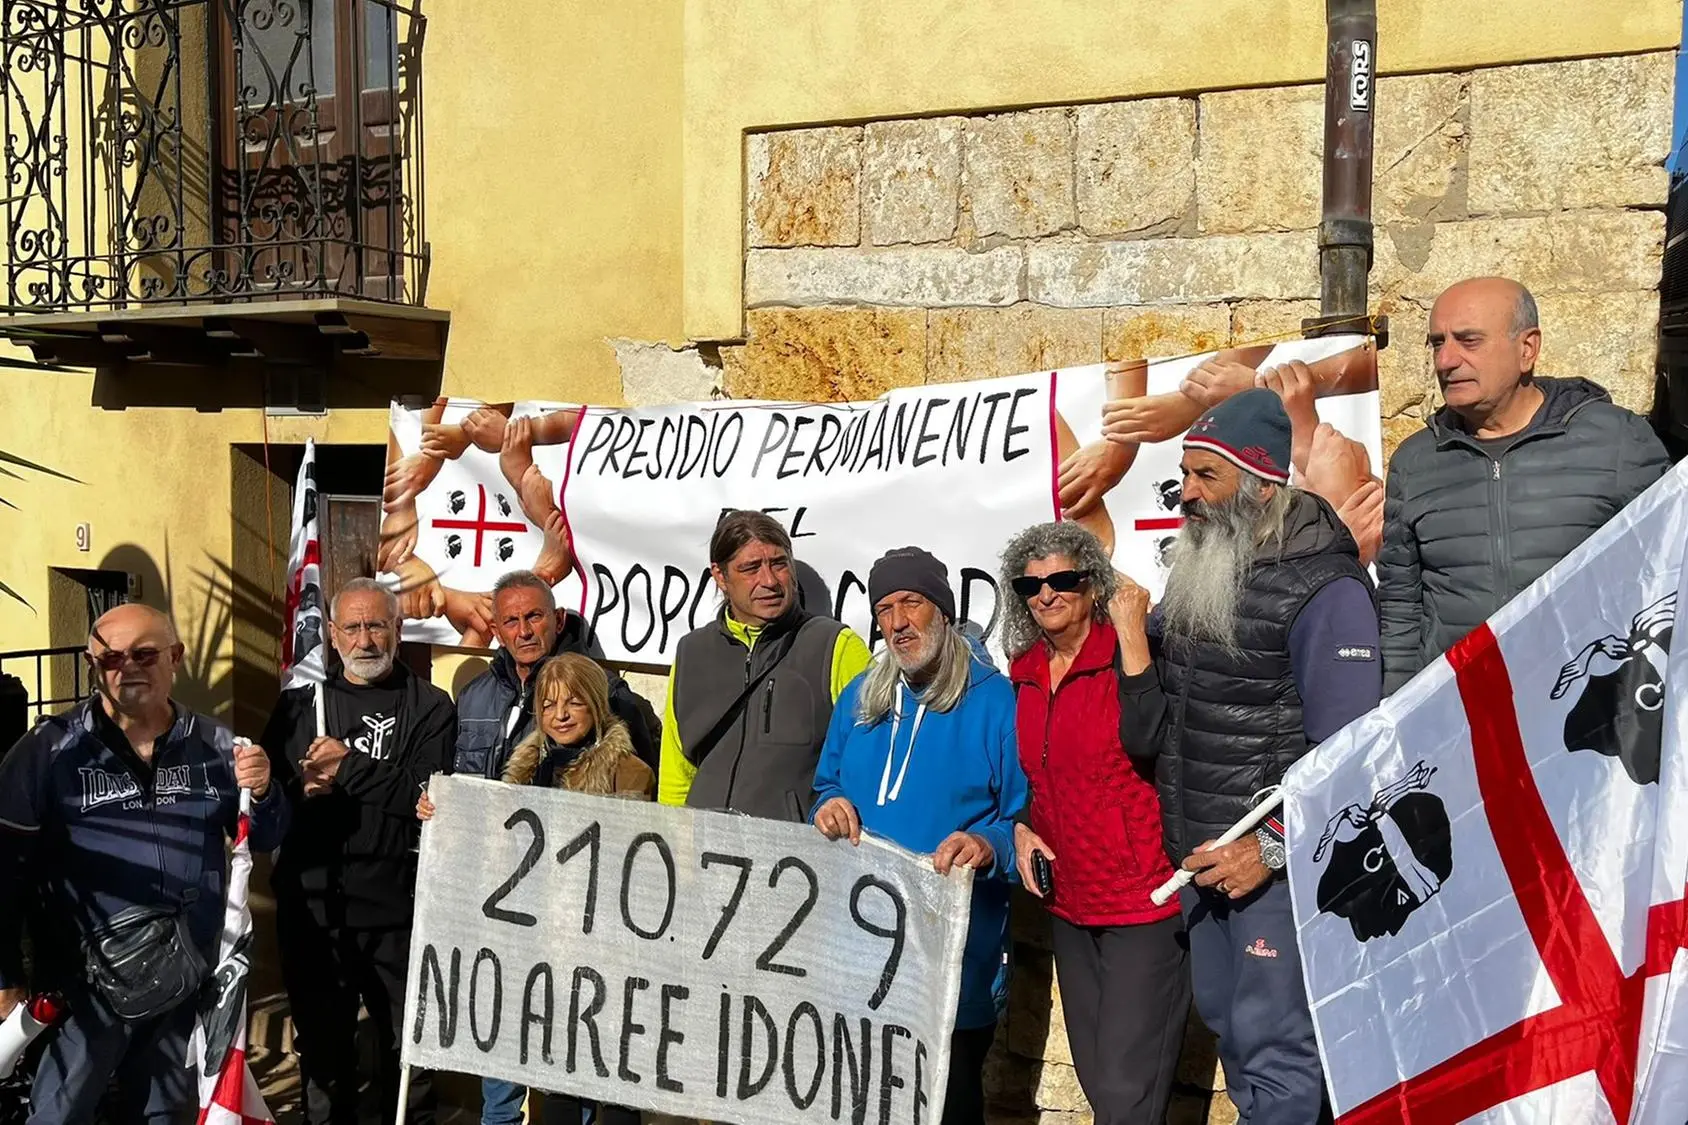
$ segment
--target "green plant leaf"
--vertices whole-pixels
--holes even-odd
[[[11,464],[76,483],[83,483],[77,478],[4,451],[0,451],[0,463]]]
[[[14,599],[28,608],[34,613],[34,607],[24,598],[4,582],[0,582],[0,592]]]

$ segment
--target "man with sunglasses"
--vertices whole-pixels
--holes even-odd
[[[1161,602],[1150,617],[1147,596],[1121,581],[1136,596],[1120,598],[1122,743],[1131,756],[1153,760],[1166,849],[1171,862],[1198,873],[1180,902],[1188,934],[1193,998],[1204,1021],[1216,1034],[1230,1094],[1246,1125],[1308,1125],[1328,1118],[1320,1063],[1303,984],[1287,882],[1281,824],[1271,819],[1258,833],[1221,848],[1208,848],[1311,748],[1378,704],[1383,682],[1373,588],[1352,535],[1324,499],[1289,485],[1292,426],[1279,397],[1265,387],[1242,391],[1202,416],[1184,437],[1182,510],[1185,520]]]
[[[286,803],[275,793],[263,748],[236,744],[229,729],[170,700],[170,689],[184,650],[168,617],[152,607],[132,603],[110,610],[94,624],[86,651],[97,694],[66,712],[40,721],[0,762],[0,1020],[32,991],[59,991],[66,999],[70,1017],[49,1036],[31,1092],[31,1125],[92,1121],[106,1091],[116,1080],[110,1120],[158,1125],[196,1119],[196,1075],[184,1062],[196,1011],[191,999],[126,1018],[116,1014],[134,999],[115,994],[110,983],[93,983],[86,949],[116,920],[149,910],[184,931],[206,966],[215,966],[222,922],[227,840],[237,827],[240,789],[250,789],[254,799],[249,838],[255,851],[276,847],[286,823]],[[33,971],[26,989],[21,944],[28,925]]]
[[[369,1013],[376,1039],[378,1088],[383,1119],[391,1119],[399,1081],[399,1043],[413,914],[418,826],[414,813],[416,798],[432,774],[450,768],[456,737],[456,715],[448,695],[395,660],[401,623],[397,596],[372,578],[356,578],[343,585],[330,603],[329,636],[338,660],[330,664],[325,682],[283,692],[262,738],[272,753],[277,782],[293,811],[273,874],[283,981],[288,994],[304,1092],[304,1117],[312,1125],[350,1125],[360,1120],[357,1029],[359,1002]],[[427,1072],[413,1071],[406,1119],[413,1125],[428,1125],[435,1117]],[[324,730],[317,730],[315,695],[324,692]]]

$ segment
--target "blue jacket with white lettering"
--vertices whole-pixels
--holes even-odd
[[[37,987],[74,987],[84,972],[84,939],[126,908],[141,905],[183,910],[195,941],[210,964],[215,962],[224,906],[226,841],[237,828],[239,796],[233,773],[233,735],[220,722],[177,706],[174,726],[156,742],[151,763],[143,763],[94,698],[62,714],[42,720],[0,760],[0,987],[22,986],[21,932],[27,915]],[[273,784],[263,800],[254,803],[249,839],[255,852],[275,849],[285,828],[286,804]]]

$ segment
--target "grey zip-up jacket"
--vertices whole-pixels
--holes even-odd
[[[1495,454],[1464,431],[1454,413],[1445,406],[1399,446],[1388,469],[1383,546],[1377,562],[1385,693],[1392,693],[1558,562],[1667,471],[1671,463],[1658,437],[1643,418],[1613,404],[1607,391],[1587,379],[1537,378],[1546,398],[1531,428]]]

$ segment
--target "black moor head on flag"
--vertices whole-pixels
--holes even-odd
[[[1177,536],[1166,536],[1157,541],[1155,549],[1155,559],[1157,566],[1164,570],[1170,569],[1172,550],[1177,541]]]
[[[512,509],[510,504],[503,493],[495,493],[495,501],[502,515],[508,518],[512,513]]]
[[[500,537],[497,542],[497,557],[500,562],[506,562],[511,558],[514,552],[514,546],[513,539],[506,537]]]
[[[461,490],[453,490],[448,494],[447,501],[449,510],[452,515],[460,514],[466,508],[466,494]]]
[[[1580,694],[1564,720],[1564,741],[1568,751],[1589,750],[1619,760],[1631,780],[1640,786],[1658,781],[1664,714],[1664,677],[1673,631],[1676,594],[1672,593],[1644,608],[1631,622],[1626,635],[1610,634],[1590,642],[1561,669],[1549,696],[1558,700],[1580,683]]]
[[[460,536],[456,534],[450,534],[446,536],[445,545],[446,552],[448,557],[454,559],[458,557],[462,551],[462,540]]]
[[[247,983],[252,935],[248,932],[240,937],[202,990],[198,1004],[199,1020],[205,1030],[204,1077],[208,1078],[218,1073],[240,1025],[245,1020]]]
[[[1442,800],[1427,790],[1435,769],[1421,760],[1400,780],[1376,793],[1368,805],[1351,804],[1338,811],[1328,822],[1312,856],[1315,865],[1329,859],[1317,885],[1316,900],[1319,910],[1346,919],[1358,941],[1398,934],[1410,915],[1439,891],[1452,872],[1450,822]]]
[[[303,522],[308,525],[317,519],[317,511],[318,497],[314,477],[314,463],[306,467],[304,475],[306,483],[303,501]]]
[[[322,629],[320,616],[299,614],[294,629],[294,640],[292,650],[293,663],[297,664],[322,643]]]
[[[1181,482],[1175,479],[1168,479],[1156,483],[1155,487],[1157,503],[1166,511],[1177,511],[1182,499],[1182,487]]]

